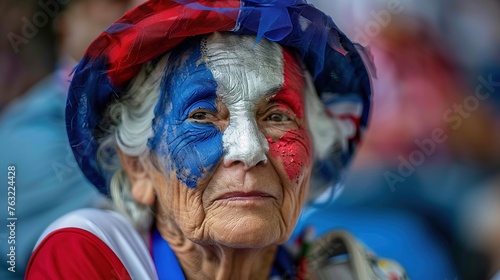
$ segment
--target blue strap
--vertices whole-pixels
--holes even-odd
[[[153,257],[159,280],[186,280],[180,264],[177,259],[173,251],[168,244],[162,237],[156,227],[154,227],[152,235],[152,241]],[[281,278],[285,278],[288,276],[293,275],[294,266],[292,257],[288,253],[282,246],[279,245],[270,275],[270,277],[274,277],[278,276]]]
[[[292,279],[295,275],[295,271],[296,267],[295,267],[293,258],[283,246],[279,246],[276,252],[275,260],[274,261],[270,276],[270,278],[275,279],[274,277],[280,277],[277,279]]]
[[[162,237],[155,226],[153,230],[152,241],[153,257],[155,265],[159,280],[185,280],[185,277],[181,267],[174,253],[166,241]]]

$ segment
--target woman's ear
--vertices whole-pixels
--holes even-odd
[[[128,177],[130,184],[132,197],[138,202],[144,205],[151,206],[155,201],[155,194],[153,181],[150,175],[149,168],[148,166],[144,166],[143,162],[140,161],[138,157],[129,156],[120,151],[119,150],[119,155],[122,166],[126,173]]]

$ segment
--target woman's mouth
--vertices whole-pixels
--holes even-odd
[[[252,191],[250,192],[229,192],[224,194],[215,200],[237,201],[262,200],[263,199],[274,199],[275,197],[270,194],[265,192],[256,191]]]

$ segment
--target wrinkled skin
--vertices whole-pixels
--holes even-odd
[[[288,239],[295,225],[307,195],[311,168],[311,142],[305,118],[303,96],[304,78],[296,60],[290,52],[265,40],[255,46],[254,38],[216,33],[208,37],[200,58],[194,63],[189,63],[193,50],[186,52],[177,72],[182,74],[170,76],[169,100],[164,108],[172,108],[178,97],[185,101],[187,96],[197,96],[192,91],[204,87],[189,86],[207,80],[207,70],[211,73],[216,85],[213,90],[211,101],[196,103],[201,100],[192,100],[195,106],[186,105],[188,111],[169,110],[157,117],[156,130],[162,141],[155,150],[159,168],[154,168],[153,164],[140,167],[125,158],[124,164],[132,183],[132,193],[139,202],[156,205],[156,225],[176,254],[187,277],[193,279],[268,279],[276,247]],[[193,161],[203,167],[194,187],[186,183],[193,181],[193,176],[186,176],[186,168],[193,166],[193,162],[185,161]],[[206,157],[200,152],[208,152],[203,141],[212,141],[214,149],[219,149],[220,157]],[[200,154],[200,156],[173,160],[172,146],[175,142],[175,153]],[[195,138],[187,136],[194,129],[199,136]],[[190,125],[185,132],[176,134],[184,125]],[[216,129],[220,136],[203,131]],[[168,127],[167,133],[162,133],[162,127]],[[212,137],[220,137],[216,141]]]

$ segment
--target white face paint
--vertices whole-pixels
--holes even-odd
[[[230,112],[230,122],[223,134],[224,163],[233,162],[243,162],[247,169],[261,162],[267,162],[266,154],[269,148],[268,142],[265,137],[260,131],[256,121],[255,110],[257,104],[272,97],[282,88],[284,81],[283,56],[281,46],[262,39],[257,45],[253,36],[232,36],[225,34],[215,33],[207,38],[202,44],[202,52],[208,67],[218,85],[217,95]]]
[[[156,172],[154,185],[158,202],[158,217],[172,218],[189,240],[199,244],[217,244],[234,248],[264,248],[285,242],[289,237],[295,225],[309,190],[312,161],[312,146],[304,113],[304,81],[300,67],[291,50],[282,49],[278,44],[263,40],[256,44],[254,36],[216,34],[208,37],[201,42],[201,57],[187,46],[186,54],[178,53],[176,62],[184,60],[187,64],[172,76],[170,92],[175,92],[171,99],[177,102],[173,109],[180,109],[185,105],[190,109],[173,111],[166,122],[167,136],[174,138],[172,147],[183,147],[175,141],[185,141],[188,148],[181,150],[185,155],[176,166],[185,167],[173,177]],[[171,228],[170,221],[156,220],[159,230],[167,231]],[[191,172],[199,170],[202,175],[188,178],[191,185],[186,185],[184,170]],[[187,101],[189,96],[193,96],[193,101]],[[215,162],[214,169],[209,164]],[[211,157],[204,156],[213,152]],[[176,156],[180,153],[170,152]]]

